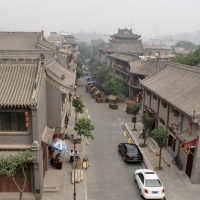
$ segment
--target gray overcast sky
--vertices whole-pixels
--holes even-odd
[[[145,37],[151,37],[156,35],[173,34],[184,32],[194,32],[200,29],[200,0],[0,0],[0,5],[1,9],[0,16],[1,20],[0,25],[0,31],[39,31],[44,30],[46,36],[52,31],[59,32],[61,31],[79,33],[80,31],[113,34],[117,32],[118,28],[132,28],[133,33],[140,34]]]

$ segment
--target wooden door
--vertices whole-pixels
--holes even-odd
[[[189,153],[187,159],[186,172],[186,173],[190,178],[191,176],[192,171],[193,159],[193,154],[191,153]]]

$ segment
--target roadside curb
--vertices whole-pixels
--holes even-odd
[[[131,131],[127,125],[126,123],[122,125],[123,128],[127,133],[129,137],[130,139],[131,137],[132,142],[136,144],[136,146],[137,144],[139,148],[143,155],[144,159],[144,161],[143,162],[147,169],[149,169],[153,170],[153,168],[151,164],[148,160],[143,150],[139,145],[138,141],[135,139],[134,138],[131,133]]]
[[[124,123],[122,126],[122,127],[126,132],[129,138],[130,138],[133,144],[134,142],[137,146],[138,144],[138,146],[140,150],[143,155],[144,160],[143,162],[146,168],[149,169],[154,170],[153,166],[151,164],[142,148],[140,147],[138,142],[134,137],[132,133],[131,135],[131,131],[127,124],[128,123]],[[166,197],[166,193],[165,196],[164,200],[170,200]],[[153,152],[149,146],[145,147],[144,148],[148,148]],[[142,130],[141,128],[140,132]]]

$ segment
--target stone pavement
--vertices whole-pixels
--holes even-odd
[[[190,179],[185,173],[183,170],[181,171],[174,165],[172,163],[172,158],[170,154],[168,153],[166,149],[162,149],[162,160],[161,165],[163,169],[163,170],[158,171],[159,176],[165,188],[166,199],[169,200],[185,200],[189,199],[194,200],[199,200],[200,198],[200,184],[191,184]],[[146,142],[148,146],[146,147],[140,147],[141,151],[143,154],[145,162],[146,167],[150,169],[154,170],[155,167],[158,167],[159,161],[159,155],[158,157],[159,148],[157,144],[151,137],[147,138]],[[133,123],[126,123],[124,124],[124,128],[131,139],[133,143],[134,143],[138,144],[143,143],[143,139],[139,137],[140,133],[142,129],[142,123],[137,121],[136,126],[137,131],[133,131],[134,125]]]
[[[161,180],[165,188],[166,200],[189,200],[187,199],[195,200],[200,200],[200,184],[197,185],[191,184],[190,179],[183,170],[181,171],[174,165],[172,163],[172,158],[170,154],[163,148],[162,155],[162,162],[161,164],[163,169],[158,172]],[[66,154],[65,157],[62,170],[58,170],[54,169],[48,170],[45,179],[44,184],[46,188],[50,188],[51,192],[45,192],[43,196],[43,200],[68,200],[73,199],[74,186],[71,182],[71,176],[72,166],[69,162],[69,154]],[[159,149],[155,141],[154,142],[151,138],[147,138],[146,142],[148,146],[144,148],[140,148],[145,160],[144,162],[147,168],[154,170],[155,167],[158,167],[159,159],[158,153]],[[133,142],[137,144],[143,143],[143,139],[138,137],[142,129],[142,126],[140,118],[136,124],[137,131],[133,131],[134,125],[133,123],[126,123],[131,121],[129,113],[123,120],[122,125]],[[83,176],[83,182],[76,184],[76,188],[77,200],[89,200],[87,194],[87,170],[85,170]],[[115,112],[125,112],[126,107],[126,103],[119,103],[119,109]],[[81,156],[85,156],[85,150],[88,144],[85,142],[81,150],[79,146],[80,150]],[[67,145],[69,149],[73,149],[73,145],[70,141],[66,140]]]
[[[199,195],[200,191],[200,185],[191,184],[190,180],[183,170],[181,171],[174,165],[172,163],[172,158],[170,154],[163,148],[162,155],[162,163],[161,163],[163,170],[158,171],[159,176],[165,188],[166,199],[169,200],[188,200],[186,199],[198,200],[200,199]],[[48,173],[45,177],[45,187],[49,187],[51,192],[46,191],[43,196],[43,200],[56,200],[73,199],[74,191],[74,184],[71,183],[71,176],[72,166],[69,162],[68,164],[69,156],[67,153],[65,160],[66,161],[63,165],[63,169],[61,170],[52,169],[47,172]],[[147,168],[154,170],[155,167],[158,167],[159,159],[158,153],[159,149],[155,141],[151,138],[147,138],[146,142],[148,146],[143,148],[140,147],[142,153],[144,157],[144,162]],[[124,123],[123,127],[126,131],[128,136],[131,138],[132,142],[138,144],[143,143],[143,139],[139,137],[142,127],[141,122],[136,122],[136,131],[133,131],[134,125],[133,123]],[[83,182],[76,184],[76,188],[77,200],[88,200],[87,193],[86,176],[87,170],[85,170],[83,174],[84,178]],[[87,145],[86,141],[83,146],[78,148],[83,156],[84,155],[85,147]],[[66,140],[66,142],[69,147],[69,149],[73,149],[73,145],[70,141]]]

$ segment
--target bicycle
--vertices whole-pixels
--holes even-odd
[[[183,166],[180,160],[178,155],[176,156],[174,156],[172,162],[172,163],[178,167],[180,171],[181,169],[182,171]]]

